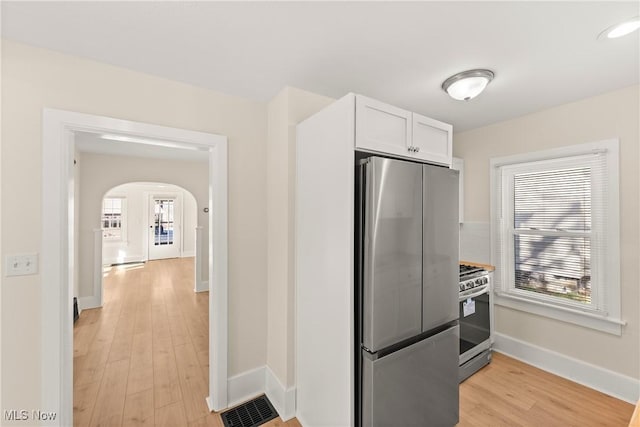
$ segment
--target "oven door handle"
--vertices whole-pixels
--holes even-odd
[[[488,284],[487,284],[483,286],[478,290],[470,294],[466,294],[466,295],[461,293],[459,296],[459,301],[463,301],[467,299],[474,298],[482,295],[486,293],[488,293],[490,285]]]

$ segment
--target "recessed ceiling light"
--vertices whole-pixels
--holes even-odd
[[[479,95],[494,78],[494,74],[492,71],[485,69],[475,69],[458,73],[445,80],[442,85],[442,89],[448,93],[453,99],[467,101],[474,98]]]
[[[639,29],[640,27],[640,17],[637,16],[629,20],[614,25],[606,29],[600,33],[599,38],[618,38],[629,34]]]

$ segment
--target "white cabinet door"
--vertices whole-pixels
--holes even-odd
[[[365,150],[411,157],[413,153],[408,150],[411,145],[411,112],[359,95],[356,98],[356,131],[355,144],[356,148]]]
[[[412,115],[412,144],[415,148],[414,157],[430,162],[451,166],[452,156],[452,126],[442,122],[414,113]]]
[[[464,223],[464,159],[452,157],[452,164],[451,169],[457,170],[460,172],[459,177],[459,223]]]

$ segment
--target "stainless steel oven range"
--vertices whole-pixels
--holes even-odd
[[[491,277],[489,272],[480,267],[461,264],[460,269],[459,294],[459,315],[460,335],[459,382],[463,381],[491,361],[491,321],[492,321],[490,300],[491,296]]]

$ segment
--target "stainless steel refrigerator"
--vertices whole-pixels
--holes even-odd
[[[454,426],[459,420],[458,368],[459,348],[458,304],[459,246],[458,201],[458,172],[442,167],[379,157],[360,159],[356,174],[356,262],[356,356],[356,408],[356,426]]]

